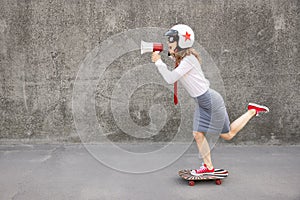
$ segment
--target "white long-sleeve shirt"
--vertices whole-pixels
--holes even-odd
[[[190,55],[183,58],[178,67],[173,70],[174,71],[169,71],[166,64],[160,59],[157,61],[155,63],[160,73],[168,84],[172,84],[179,80],[179,81],[184,87],[190,95],[192,97],[196,97],[201,95],[205,93],[209,88],[210,83],[209,82],[205,77],[201,68],[201,66],[197,58],[194,55]]]

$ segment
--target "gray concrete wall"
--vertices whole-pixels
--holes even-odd
[[[157,27],[168,28],[177,22],[190,25],[194,30],[198,41],[212,57],[219,69],[226,91],[226,103],[231,122],[244,112],[248,102],[255,102],[269,105],[271,112],[267,115],[252,120],[231,143],[236,144],[300,144],[299,125],[299,108],[300,104],[299,87],[300,83],[299,72],[299,1],[295,0],[259,1],[242,0],[222,1],[213,0],[193,1],[186,0],[150,1],[143,0],[115,1],[78,1],[0,0],[0,136],[1,143],[36,142],[56,143],[61,142],[79,142],[72,113],[72,92],[81,61],[95,48],[109,37],[127,30],[143,27]],[[106,95],[110,94],[114,83],[120,78],[117,74],[121,74],[137,62],[140,53],[134,52],[118,59],[107,69],[105,78],[99,82],[95,99],[98,121],[109,139],[115,141],[168,141],[173,138],[171,132],[178,127],[179,120],[169,119],[160,134],[146,139],[137,139],[123,132],[115,125]],[[149,124],[149,110],[142,110],[133,103],[139,99],[147,100],[163,88],[149,86],[133,96],[129,112],[138,125],[143,126]],[[168,111],[177,116],[178,111],[172,104],[172,94],[159,94],[169,100]],[[145,57],[140,63],[149,62]],[[152,91],[150,96],[147,90]],[[139,112],[139,117],[134,116]]]

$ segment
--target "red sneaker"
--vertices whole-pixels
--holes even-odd
[[[213,174],[214,172],[214,168],[210,170],[207,168],[206,164],[204,164],[199,168],[201,169],[192,170],[191,173],[192,175],[197,176],[203,175],[206,174]]]
[[[249,103],[248,106],[248,110],[255,109],[256,111],[256,116],[257,116],[261,113],[267,113],[269,112],[269,108],[265,106],[260,105],[253,103]]]

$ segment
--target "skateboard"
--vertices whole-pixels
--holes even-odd
[[[228,175],[228,171],[223,169],[215,169],[214,173],[212,174],[206,174],[198,176],[195,176],[191,174],[191,171],[193,170],[187,169],[183,169],[185,170],[180,170],[178,173],[179,176],[184,179],[190,182],[187,183],[191,186],[194,186],[195,182],[196,181],[211,180],[215,180],[216,185],[221,185],[222,181],[222,179],[226,178]]]

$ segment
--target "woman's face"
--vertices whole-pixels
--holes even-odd
[[[169,41],[168,44],[168,50],[171,55],[175,53],[175,49],[177,46],[177,41],[170,43]]]

